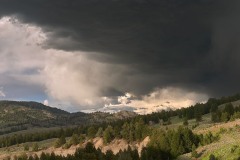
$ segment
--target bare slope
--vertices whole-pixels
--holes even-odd
[[[51,154],[53,152],[57,155],[67,156],[69,154],[71,155],[75,153],[76,149],[79,147],[83,147],[85,146],[87,142],[74,146],[72,146],[68,149],[63,149],[62,147],[58,148],[53,148],[53,144],[56,139],[49,139],[51,140],[46,140],[38,143],[41,149],[40,151],[36,152],[31,151],[32,150],[31,145],[32,147],[33,143],[29,143],[21,144],[18,147],[17,145],[6,148],[1,148],[0,151],[0,159],[3,159],[9,157],[13,158],[15,155],[18,156],[25,152],[28,156],[36,154],[40,156],[42,152]],[[95,147],[95,148],[99,148],[104,152],[108,151],[106,150],[111,150],[115,154],[117,154],[120,150],[124,150],[128,148],[128,146],[135,149],[135,147],[138,151],[140,153],[143,148],[147,146],[148,142],[150,141],[149,137],[146,137],[143,141],[139,142],[135,142],[130,144],[126,141],[122,139],[115,139],[110,143],[106,145],[103,143],[103,139],[99,137],[98,137],[88,141],[94,142],[93,143]],[[24,150],[24,145],[27,144],[30,146],[30,151],[25,151]]]

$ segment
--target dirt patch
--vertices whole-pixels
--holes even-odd
[[[140,142],[136,142],[129,144],[126,140],[122,139],[114,139],[113,141],[106,145],[104,145],[103,140],[103,139],[98,137],[93,139],[92,141],[95,147],[95,148],[99,148],[105,153],[109,150],[110,150],[115,154],[116,154],[121,150],[123,151],[128,149],[128,147],[131,147],[131,149],[137,149],[139,154],[140,154],[143,148],[146,147],[150,140],[149,136],[147,136],[144,140]]]
[[[147,145],[150,141],[150,139],[148,135],[143,141],[137,144],[136,145],[136,146],[138,150],[139,156],[143,148],[147,146]]]
[[[110,150],[115,154],[117,154],[121,149],[122,151],[127,149],[129,145],[126,140],[120,139],[116,139],[114,140],[110,143],[102,148],[102,152],[106,153],[108,151],[106,150]]]
[[[115,139],[110,143],[106,145],[104,145],[103,140],[103,138],[98,137],[84,143],[80,145],[72,146],[68,149],[63,149],[62,147],[58,148],[51,147],[37,152],[27,152],[27,154],[28,156],[37,154],[39,157],[42,153],[42,152],[51,154],[53,152],[57,155],[67,156],[68,154],[73,155],[75,152],[77,148],[85,146],[87,142],[91,142],[94,144],[95,148],[99,148],[105,153],[109,150],[110,150],[115,154],[116,154],[121,150],[127,150],[129,146],[133,149],[137,149],[139,154],[140,154],[143,148],[146,147],[150,140],[149,136],[148,138],[147,136],[143,141],[139,142],[136,142],[129,144],[126,140],[122,139]],[[3,159],[10,156],[13,160],[14,155],[19,156],[23,153],[17,152],[19,153],[14,153],[4,154],[0,155],[0,159]]]
[[[101,149],[102,149],[104,145],[103,138],[98,137],[93,139],[93,143],[96,149],[100,148]]]

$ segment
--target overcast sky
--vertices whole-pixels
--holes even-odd
[[[186,107],[197,102],[204,102],[210,97],[216,97],[238,93],[240,88],[240,30],[240,13],[239,9],[240,3],[236,0],[115,0],[0,0],[0,99],[37,101],[70,111],[86,110],[94,108],[112,108],[145,109],[149,112],[155,111],[160,108],[173,107]]]

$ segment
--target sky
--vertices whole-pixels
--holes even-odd
[[[79,111],[90,112],[94,110],[107,111],[130,110],[143,114],[158,111],[162,109],[187,107],[198,102],[204,102],[210,97],[220,97],[234,94],[239,92],[240,70],[240,18],[240,2],[235,0],[142,0],[29,0],[0,0],[0,100],[36,101],[72,112]]]

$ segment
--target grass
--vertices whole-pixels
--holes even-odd
[[[198,159],[205,160],[209,160],[209,156],[212,154],[220,160],[237,160],[240,156],[240,127],[236,124],[240,124],[240,120],[239,119],[237,120],[232,122],[224,123],[217,124],[216,126],[212,125],[213,126],[209,126],[203,123],[198,126],[195,131],[196,132],[206,133],[209,131],[216,134],[220,134],[220,140],[217,142],[215,142],[205,146],[200,146],[197,150],[198,153],[202,153]],[[178,157],[178,160],[192,160],[190,152],[189,154],[185,154]]]
[[[0,138],[6,136],[10,136],[16,134],[24,134],[33,133],[46,132],[51,131],[58,130],[62,128],[65,129],[65,128],[69,128],[76,127],[76,125],[68,125],[70,126],[56,127],[51,127],[47,128],[39,127],[41,128],[37,127],[25,130],[18,131],[6,134],[0,135]]]
[[[234,129],[232,130],[227,132],[221,135],[221,137],[220,141],[214,144],[214,146],[210,144],[209,146],[206,146],[206,152],[202,157],[203,160],[208,160],[210,155],[211,154],[215,155],[219,160],[234,160],[240,157],[240,135],[238,129]]]
[[[211,114],[207,114],[202,116],[202,121],[197,123],[195,119],[193,119],[188,121],[188,127],[193,130],[194,133],[199,134],[204,134],[209,132],[209,131],[213,133],[214,134],[220,134],[220,140],[211,144],[205,146],[201,146],[197,149],[198,153],[201,153],[199,158],[197,159],[205,160],[209,160],[209,156],[212,154],[220,160],[237,160],[240,156],[240,119],[231,122],[223,123],[212,123],[211,120]],[[171,118],[171,124],[169,125],[165,125],[157,124],[153,127],[158,127],[162,129],[175,129],[182,125],[183,125],[183,119],[182,119],[177,116]],[[194,159],[191,157],[191,153],[187,153],[178,157],[178,160],[189,160]],[[198,126],[193,129],[193,126],[197,126],[196,125]]]
[[[194,132],[198,132],[198,130],[201,130],[207,128],[214,125],[213,124],[211,121],[211,114],[207,114],[202,116],[202,121],[198,122],[197,123],[195,119],[188,120],[188,126],[190,129],[195,128],[194,129]],[[173,116],[175,117],[171,117],[171,120],[170,118],[171,124],[169,125],[165,125],[157,124],[154,126],[162,129],[177,129],[178,127],[183,125],[183,118],[179,118],[178,116]],[[194,128],[194,126],[198,126],[196,127]]]
[[[43,140],[45,141],[33,142],[29,142],[16,145],[15,145],[8,147],[0,148],[0,159],[6,158],[7,157],[11,155],[11,156],[14,155],[21,155],[23,153],[35,153],[32,150],[32,145],[33,147],[34,143],[37,143],[39,147],[39,151],[45,150],[49,148],[54,146],[54,142],[56,141],[56,138],[51,138],[53,139]],[[24,146],[27,145],[29,146],[29,150],[27,151],[24,150]],[[69,137],[65,139],[67,140],[65,141],[69,142],[70,141],[70,137]]]
[[[234,107],[235,107],[240,105],[240,100],[236,100],[238,101],[231,102]],[[225,103],[225,104],[223,104],[217,107],[221,110],[223,110],[226,104],[228,104],[229,103]]]
[[[211,122],[211,114],[207,114],[202,116],[202,121],[198,122],[194,119],[188,121],[188,127],[191,129],[197,125],[193,130],[194,133],[200,134],[204,134],[210,131],[215,134],[220,133],[220,140],[211,144],[205,146],[201,146],[197,148],[197,152],[202,154],[198,159],[208,160],[211,154],[215,155],[219,160],[232,160],[237,159],[240,155],[240,119],[236,120],[232,122],[224,123],[219,123],[215,124]],[[32,147],[35,142],[29,142],[23,144],[15,145],[10,147],[0,148],[0,159],[2,155],[13,155],[20,154],[24,152],[24,144],[28,144],[31,153]],[[182,125],[183,125],[183,120],[177,116],[171,118],[171,124],[167,125],[155,124],[154,127],[158,127],[162,129],[175,129]],[[51,139],[37,142],[40,149],[45,149],[53,146],[55,139]],[[191,160],[191,153],[190,153],[179,156],[177,160]],[[40,130],[37,128],[29,132],[35,133]],[[20,133],[25,133],[30,131],[21,131]],[[47,127],[46,130],[50,130]],[[66,140],[69,141],[69,138]],[[57,128],[51,128],[56,129]]]
[[[0,155],[5,154],[9,154],[9,153],[13,154],[17,154],[23,152],[24,152],[24,146],[27,145],[29,146],[29,150],[31,151],[33,144],[36,143],[38,144],[40,149],[43,149],[51,147],[56,139],[50,139],[46,140],[38,142],[29,142],[16,145],[15,145],[8,147],[0,148]]]

